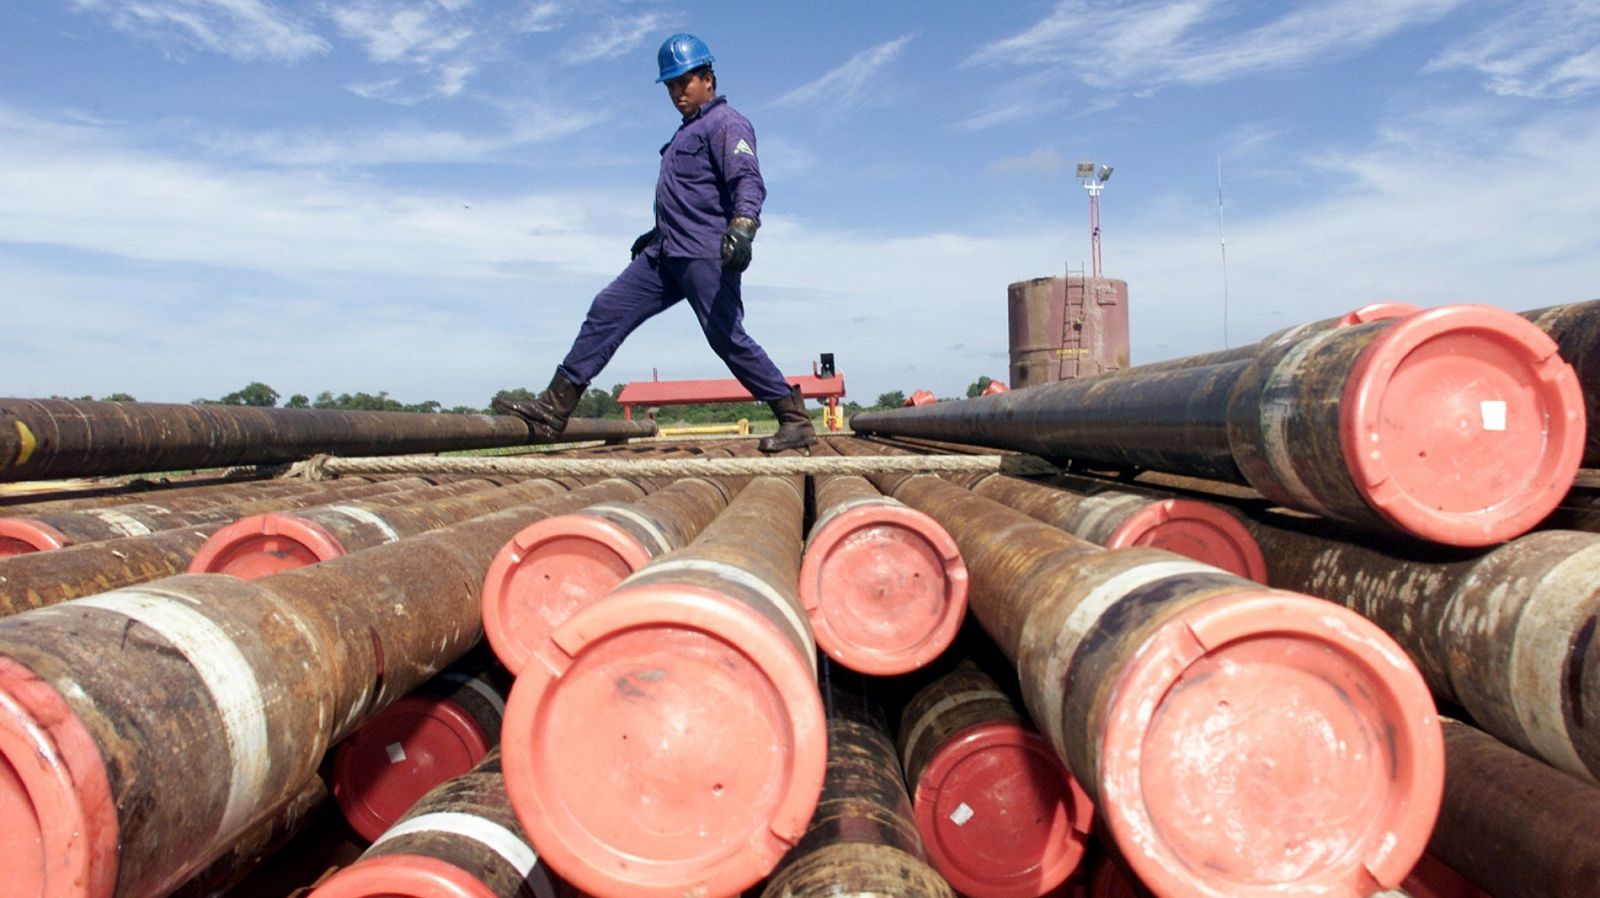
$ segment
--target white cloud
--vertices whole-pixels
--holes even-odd
[[[1024,156],[1007,157],[995,160],[989,164],[988,168],[991,173],[1002,174],[1047,174],[1059,171],[1066,166],[1065,160],[1053,149],[1040,148]]]
[[[402,61],[426,64],[461,47],[473,34],[473,29],[457,21],[449,9],[432,2],[396,2],[392,0],[363,0],[332,7],[327,12],[342,35],[363,44],[371,61],[382,63]]]
[[[1429,64],[1428,71],[1474,70],[1483,75],[1487,89],[1498,95],[1531,98],[1568,98],[1591,92],[1600,87],[1600,14],[1592,0],[1554,0],[1536,4],[1522,4],[1435,57]]]
[[[641,46],[647,36],[660,28],[661,16],[653,13],[629,18],[607,16],[601,29],[568,48],[561,56],[562,62],[575,65],[619,57]]]
[[[330,46],[319,34],[264,0],[72,0],[75,8],[107,16],[115,27],[146,40],[169,45],[195,47],[243,61],[266,60],[290,62],[327,52]]]
[[[865,97],[867,90],[882,69],[897,59],[914,36],[908,33],[896,39],[875,45],[856,54],[850,60],[777,99],[774,104],[781,106],[795,106],[814,105],[837,109],[858,105]]]
[[[561,25],[566,11],[561,3],[550,0],[544,0],[530,4],[519,25],[519,30],[525,33],[542,33],[557,30]]]
[[[1330,56],[1358,51],[1409,27],[1438,19],[1464,0],[1393,0],[1379,5],[1366,0],[1334,0],[1295,4],[1269,22],[1248,25],[1237,20],[1238,5],[1214,0],[1152,0],[1131,4],[1109,4],[1087,0],[1061,0],[1051,14],[1029,29],[979,48],[965,62],[969,65],[1061,66],[1091,86],[1145,91],[1168,84],[1213,84],[1248,74],[1293,67]]]

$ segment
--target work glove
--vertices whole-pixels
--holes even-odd
[[[635,259],[652,243],[658,238],[658,229],[654,228],[639,236],[633,243],[630,248],[630,259]]]
[[[753,240],[759,224],[754,220],[744,217],[735,217],[730,222],[721,242],[721,253],[722,269],[737,273],[745,271],[751,262]]]

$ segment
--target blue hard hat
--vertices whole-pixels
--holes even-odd
[[[679,33],[672,36],[665,41],[658,52],[658,61],[661,75],[655,81],[661,83],[677,77],[695,69],[712,64],[715,60],[707,44],[695,35],[684,33]]]

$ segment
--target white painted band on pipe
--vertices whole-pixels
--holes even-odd
[[[671,544],[665,535],[654,522],[625,503],[601,503],[584,509],[582,513],[594,514],[601,517],[611,517],[620,518],[638,527],[646,533],[654,544],[650,552],[651,557],[658,557],[679,547]]]
[[[465,686],[481,695],[493,707],[497,714],[503,717],[505,712],[505,703],[504,699],[497,690],[481,678],[459,673],[447,673],[439,675],[441,680],[457,683]]]
[[[221,840],[232,834],[260,812],[271,763],[269,736],[262,691],[252,666],[229,633],[194,607],[191,598],[135,586],[77,600],[71,606],[96,608],[135,620],[170,642],[183,656],[208,689],[222,721],[232,765],[227,804],[216,835]]]
[[[978,701],[997,700],[1010,705],[1012,701],[1001,692],[990,689],[980,689],[958,692],[941,698],[922,713],[907,736],[901,765],[908,771],[912,758],[916,757],[921,740],[926,736],[933,722],[951,709],[960,705]]]
[[[1142,564],[1114,575],[1096,584],[1077,604],[1054,636],[1055,649],[1048,656],[1043,673],[1043,684],[1050,697],[1041,713],[1048,719],[1039,722],[1044,733],[1064,756],[1066,747],[1060,740],[1064,729],[1060,688],[1078,645],[1111,606],[1134,590],[1170,577],[1185,574],[1205,574],[1218,573],[1216,568],[1190,560],[1174,560]],[[1073,647],[1072,653],[1061,649],[1066,645]]]
[[[463,837],[483,845],[510,864],[524,880],[529,882],[538,898],[554,898],[554,892],[546,871],[537,867],[538,855],[526,839],[497,823],[476,815],[459,812],[435,812],[421,815],[401,822],[390,828],[373,843],[372,849],[400,836],[421,833],[441,833]]]
[[[328,513],[339,515],[373,528],[383,534],[385,543],[398,541],[401,537],[386,520],[369,510],[355,505],[328,505],[323,508]]]
[[[1308,353],[1341,332],[1336,329],[1307,338],[1292,348],[1274,368],[1262,389],[1263,403],[1257,408],[1262,430],[1262,454],[1278,483],[1301,509],[1331,517],[1331,511],[1319,501],[1293,467],[1293,461],[1298,455],[1287,432],[1289,420],[1303,410],[1297,399],[1289,398],[1293,392],[1285,388],[1297,378],[1299,365]],[[1375,444],[1358,448],[1360,452],[1381,452],[1383,447]]]
[[[788,600],[773,586],[745,570],[726,563],[707,560],[686,558],[668,560],[642,569],[636,577],[649,572],[653,581],[659,574],[680,571],[706,573],[750,590],[778,610],[803,645],[803,653],[814,675],[817,671],[816,649],[809,623],[801,614],[796,604]]]
[[[85,513],[103,522],[123,537],[128,537],[146,535],[152,532],[152,528],[140,521],[124,513],[111,509],[82,509]],[[165,513],[165,509],[160,510]]]
[[[1513,633],[1509,671],[1509,692],[1518,723],[1528,744],[1548,763],[1592,783],[1596,781],[1595,772],[1588,769],[1579,755],[1568,732],[1563,704],[1566,664],[1575,627],[1594,613],[1595,595],[1593,572],[1600,563],[1600,544],[1579,551],[1557,564],[1541,579],[1519,613]]]

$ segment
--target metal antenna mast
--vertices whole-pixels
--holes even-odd
[[[1089,204],[1091,239],[1091,255],[1092,277],[1099,279],[1102,275],[1102,266],[1100,228],[1100,194],[1113,171],[1111,165],[1101,165],[1097,173],[1094,162],[1080,162],[1077,166],[1077,176],[1089,195]]]
[[[1224,348],[1228,348],[1228,317],[1229,291],[1227,271],[1225,227],[1223,208],[1223,187],[1221,158],[1219,153],[1217,162],[1218,207],[1223,289],[1224,288],[1222,326]]]

